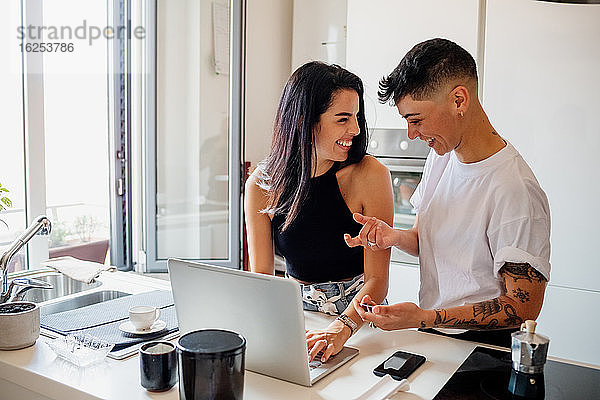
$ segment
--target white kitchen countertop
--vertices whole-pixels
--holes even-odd
[[[245,378],[244,400],[275,399],[297,400],[348,399],[356,397],[379,380],[371,371],[395,351],[400,350],[423,355],[427,360],[409,379],[411,386],[410,392],[396,394],[392,399],[432,399],[477,344],[411,330],[387,332],[364,326],[346,343],[361,350],[359,355],[309,388],[246,371]],[[0,398],[12,399],[24,389],[33,392],[31,398],[40,393],[40,399],[48,398],[60,400],[81,399],[179,399],[177,385],[167,392],[157,393],[148,392],[140,386],[139,359],[137,355],[124,360],[107,359],[101,363],[81,368],[57,357],[45,342],[52,339],[40,336],[35,345],[25,349],[12,351],[0,351]],[[117,289],[137,293],[160,288],[171,288],[168,281],[123,272],[103,273],[103,284],[99,289]],[[326,326],[331,317],[318,313],[306,312],[306,328],[316,328]]]

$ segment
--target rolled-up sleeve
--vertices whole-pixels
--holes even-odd
[[[503,224],[494,231],[489,234],[489,242],[494,261],[494,276],[498,277],[499,271],[506,262],[521,263],[527,263],[537,270],[548,280],[550,279],[550,228],[547,219],[526,217]]]

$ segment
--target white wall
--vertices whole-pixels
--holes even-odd
[[[291,72],[292,14],[292,0],[247,0],[246,25],[245,100],[245,160],[250,162],[254,166],[268,154],[270,149],[274,119],[281,92]]]

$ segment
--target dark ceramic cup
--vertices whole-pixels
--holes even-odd
[[[154,341],[142,345],[140,349],[140,365],[141,385],[149,391],[164,391],[168,390],[174,386],[178,379],[177,368],[177,355],[174,344],[166,341]]]
[[[242,400],[243,396],[245,363],[245,355],[246,341],[244,337],[237,333],[225,330],[211,329],[190,332],[182,336],[177,343],[177,348],[179,367],[179,391],[181,400]]]

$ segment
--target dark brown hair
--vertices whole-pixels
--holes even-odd
[[[477,79],[477,72],[475,60],[466,50],[457,44],[447,39],[435,38],[417,44],[406,54],[390,75],[382,78],[379,84],[378,98],[381,104],[393,100],[393,105],[397,104],[404,96],[409,95],[416,100],[424,100],[435,94],[442,86],[457,78]]]
[[[364,113],[363,84],[358,76],[337,65],[330,65],[315,61],[304,64],[293,73],[284,87],[275,119],[272,144],[270,154],[258,166],[260,172],[259,185],[269,193],[268,205],[264,211],[276,215],[285,215],[285,222],[282,227],[283,232],[296,218],[304,201],[309,195],[313,154],[316,160],[315,137],[315,128],[321,116],[330,106],[337,91],[344,89],[355,90],[359,98],[359,109],[357,116],[360,133],[354,137],[346,160],[341,167],[361,161],[366,153],[367,145],[367,128]]]

